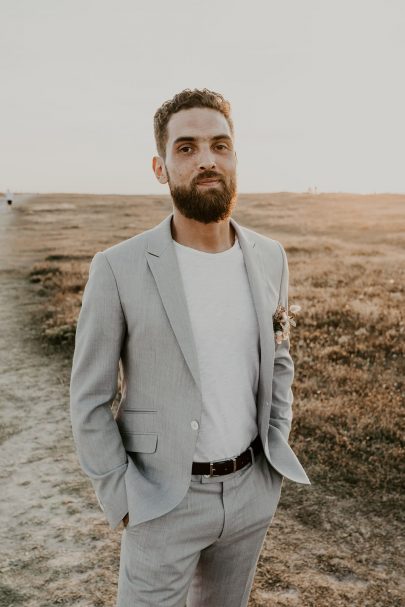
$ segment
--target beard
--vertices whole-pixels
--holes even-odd
[[[207,171],[194,179],[189,186],[175,186],[171,183],[168,171],[167,173],[170,192],[175,206],[181,214],[188,218],[207,224],[213,222],[218,222],[231,216],[232,211],[236,204],[237,192],[236,179],[231,177],[228,184],[223,180],[221,176],[212,171]],[[197,181],[209,178],[218,178],[220,183],[212,187],[209,187],[203,190],[198,190]]]

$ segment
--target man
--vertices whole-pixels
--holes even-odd
[[[113,529],[123,520],[118,597],[118,607],[185,607],[222,607],[246,606],[262,544],[278,503],[283,475],[301,484],[310,482],[287,442],[291,424],[293,366],[287,339],[276,344],[272,318],[279,303],[287,309],[288,271],[286,255],[280,243],[239,226],[230,216],[236,203],[236,155],[230,105],[218,92],[183,90],[161,106],[155,114],[155,133],[158,155],[153,158],[153,171],[161,184],[169,183],[174,212],[156,227],[96,254],[92,261],[78,323],[71,381],[71,409],[73,430],[82,467],[92,481],[102,509]],[[116,395],[119,362],[122,370],[122,398],[115,420],[109,408]]]

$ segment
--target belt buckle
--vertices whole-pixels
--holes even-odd
[[[217,463],[223,462],[229,460],[220,460],[220,462],[210,462],[210,471],[209,475],[210,477],[214,476],[218,476],[221,474],[215,474],[215,469],[214,464]],[[236,456],[231,458],[233,462],[233,471],[234,473],[237,469],[237,461],[236,463],[237,458]]]

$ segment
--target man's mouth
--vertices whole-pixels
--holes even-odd
[[[217,178],[208,178],[210,179],[205,179],[197,181],[197,184],[200,185],[207,186],[216,184],[220,182],[221,181]]]

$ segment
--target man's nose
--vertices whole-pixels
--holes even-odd
[[[201,170],[205,170],[214,168],[216,165],[215,157],[213,153],[210,149],[206,149],[208,150],[202,150],[200,154],[199,161],[199,167]]]

